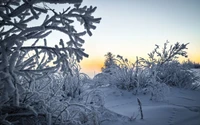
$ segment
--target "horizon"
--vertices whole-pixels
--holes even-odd
[[[147,58],[147,54],[151,52],[155,48],[155,44],[160,45],[161,48],[168,39],[169,45],[174,44],[177,42],[187,44],[185,43],[189,43],[187,52],[188,54],[188,58],[180,58],[180,61],[187,60],[189,59],[194,62],[200,63],[200,55],[199,51],[200,45],[200,14],[199,16],[200,8],[200,0],[167,0],[130,0],[116,1],[112,0],[108,1],[102,0],[83,0],[81,6],[96,6],[97,8],[93,14],[95,18],[102,17],[100,24],[96,24],[97,28],[91,32],[94,34],[90,37],[86,35],[82,37],[86,42],[82,45],[89,57],[84,59],[80,63],[81,71],[87,74],[91,77],[100,72],[105,60],[104,56],[107,52],[111,52],[115,55],[120,55],[128,59],[133,63],[137,55],[139,57]],[[61,38],[65,41],[69,39],[67,35],[57,32],[53,32],[46,38],[49,46],[53,46],[59,42]],[[52,4],[48,6],[55,8],[54,9],[59,12],[64,10],[62,9],[72,5],[64,4],[60,4],[59,6]],[[74,25],[78,32],[83,30],[83,26],[76,22]],[[41,19],[31,23],[31,26],[40,24],[44,20],[42,16]]]
[[[200,57],[199,53],[200,43],[200,15],[197,13],[200,12],[200,1],[196,0],[190,0],[192,1],[184,0],[170,0],[166,1],[162,0],[148,0],[150,1],[142,0],[127,0],[115,2],[113,0],[105,2],[105,0],[100,1],[94,0],[83,0],[82,6],[87,5],[97,6],[96,12],[94,13],[95,17],[102,17],[101,23],[97,25],[97,29],[93,31],[93,36],[89,37],[85,36],[83,37],[86,42],[82,48],[85,48],[85,52],[89,54],[89,58],[84,58],[80,64],[82,68],[81,71],[87,74],[91,77],[100,72],[103,65],[105,59],[104,56],[107,52],[111,52],[115,55],[120,55],[134,62],[136,56],[140,57],[147,58],[147,54],[151,52],[155,48],[155,44],[159,44],[161,48],[168,39],[170,45],[178,42],[182,44],[189,43],[187,52],[188,54],[188,58],[181,57],[179,60],[181,62],[188,59],[194,62],[200,63]]]

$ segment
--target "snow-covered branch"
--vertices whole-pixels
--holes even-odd
[[[84,57],[88,57],[88,54],[85,53],[83,48],[81,48],[85,41],[81,37],[87,34],[92,35],[91,30],[94,30],[97,26],[93,25],[100,22],[101,18],[96,18],[92,16],[93,13],[96,9],[96,7],[88,6],[81,7],[82,0],[14,0],[5,0],[0,2],[0,75],[0,85],[3,90],[3,95],[0,95],[0,99],[1,105],[12,102],[13,105],[18,106],[20,105],[20,93],[24,92],[19,90],[24,88],[23,83],[20,83],[22,77],[26,82],[30,83],[30,87],[33,85],[36,79],[46,75],[46,74],[58,71],[66,73],[71,72],[71,68],[69,64],[70,58],[75,58],[79,63]],[[45,38],[56,30],[68,36],[69,40],[68,42],[64,42],[62,39],[53,47],[48,46],[48,42]],[[62,12],[56,12],[56,10],[52,9],[47,6],[49,4],[67,4],[74,4],[74,7],[68,7]],[[75,20],[81,23],[85,29],[82,31],[78,31],[73,27]],[[31,21],[37,20],[41,18],[41,16],[47,17],[40,24],[35,26],[31,26]],[[32,39],[37,39],[33,44],[29,46],[25,46],[25,43]],[[38,46],[38,43],[44,40],[44,45]]]

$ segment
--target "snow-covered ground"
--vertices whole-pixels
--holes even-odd
[[[104,88],[99,88],[104,92],[105,96],[105,107],[118,117],[110,121],[105,121],[101,123],[104,125],[158,125],[200,125],[200,91],[196,91],[184,89],[176,88],[170,88],[170,93],[166,96],[164,101],[151,101],[150,99],[150,95],[145,95],[141,94],[137,95],[134,95],[130,92],[125,91],[112,87],[106,87]],[[138,108],[139,108],[137,101],[137,98],[139,98],[142,104],[143,113],[145,118],[141,121],[139,112]]]

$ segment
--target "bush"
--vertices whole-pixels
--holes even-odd
[[[38,123],[43,124],[47,124],[47,123],[56,125],[61,124],[74,124],[72,125],[88,124],[94,122],[100,122],[94,120],[102,120],[100,119],[94,119],[94,113],[96,117],[100,117],[101,113],[96,113],[96,110],[104,106],[103,94],[99,91],[91,89],[87,89],[83,90],[87,84],[83,84],[83,80],[86,78],[81,78],[81,73],[75,72],[73,70],[73,76],[69,75],[58,74],[58,73],[47,75],[47,76],[35,81],[29,87],[29,83],[22,79],[21,80],[24,85],[24,92],[20,91],[20,106],[18,107],[9,105],[10,102],[7,102],[0,108],[1,116],[4,116],[4,119],[0,123],[11,123],[18,122],[21,124],[34,124]]]
[[[196,63],[189,60],[185,61],[181,64],[184,66],[184,67],[192,69],[190,68],[197,68],[195,69],[200,68],[200,63]]]
[[[191,88],[193,87],[193,83],[197,81],[200,78],[194,74],[189,68],[185,67],[178,62],[176,61],[172,61],[174,62],[169,62],[164,64],[161,66],[157,68],[158,74],[158,79],[159,77],[158,81],[160,81],[164,83],[165,83],[170,86],[174,86],[182,88]]]
[[[87,55],[82,47],[85,41],[81,37],[87,34],[91,37],[92,33],[91,30],[96,29],[95,23],[100,23],[101,18],[96,18],[92,15],[95,11],[97,7],[93,7],[81,6],[82,0],[63,0],[59,1],[49,0],[0,0],[0,10],[1,8],[0,17],[1,17],[0,24],[1,33],[0,34],[0,116],[0,124],[57,124],[83,124],[87,122],[82,120],[81,117],[85,117],[93,112],[92,106],[88,105],[82,100],[78,100],[79,96],[83,93],[82,88],[83,83],[81,79],[82,75],[79,71],[76,71],[70,63],[71,58],[76,62],[80,62],[85,57],[89,57]],[[55,46],[50,45],[46,37],[50,35],[53,31],[57,31],[66,35],[68,39],[60,39]],[[67,8],[63,8],[62,13],[48,6],[50,4],[72,4],[70,5],[66,5]],[[84,27],[81,32],[75,29],[74,24],[79,22]],[[39,19],[44,19],[33,26],[31,23]]]
[[[112,68],[111,71],[112,72],[110,76],[111,80],[111,82],[119,88],[122,89],[128,90],[128,91],[132,90],[137,87],[137,83],[136,79],[137,71],[132,63],[127,60],[129,59],[124,59],[123,57],[118,55],[116,59],[119,63],[116,67]]]
[[[199,77],[195,76],[194,72],[190,71],[189,68],[185,67],[182,65],[177,61],[178,57],[178,56],[182,56],[187,57],[187,52],[185,51],[187,48],[188,43],[186,44],[179,44],[178,42],[175,44],[170,46],[168,50],[168,48],[167,46],[169,42],[167,41],[164,45],[163,49],[161,51],[160,48],[157,44],[156,47],[152,52],[147,55],[149,55],[149,59],[140,58],[140,62],[141,66],[142,66],[149,69],[150,73],[153,76],[156,72],[156,81],[161,82],[159,83],[164,83],[170,86],[174,86],[184,88],[196,88],[193,83],[199,79]]]
[[[164,46],[161,51],[160,48],[157,44],[156,47],[152,52],[148,54],[149,58],[148,59],[140,58],[136,58],[136,62],[134,63],[129,62],[128,59],[124,59],[123,57],[118,55],[117,58],[112,58],[117,62],[117,66],[110,68],[106,69],[109,70],[109,74],[105,75],[107,79],[108,79],[111,84],[116,86],[120,89],[124,89],[130,91],[134,90],[133,91],[134,94],[141,93],[145,93],[143,94],[150,93],[151,95],[151,99],[154,100],[163,100],[165,96],[165,93],[168,93],[169,89],[168,85],[169,86],[184,88],[196,89],[200,86],[198,84],[194,84],[198,79],[199,81],[199,77],[195,75],[195,73],[189,69],[189,68],[182,65],[177,61],[178,57],[181,56],[187,57],[187,52],[185,51],[187,48],[188,43],[186,44],[181,44],[177,43],[169,47],[167,46],[169,42],[167,41],[168,42],[164,43]],[[102,73],[106,74],[106,72]]]

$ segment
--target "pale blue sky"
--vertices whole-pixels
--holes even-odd
[[[103,18],[100,25],[98,25],[97,29],[92,37],[87,39],[95,44],[107,45],[107,49],[108,48],[112,50],[111,46],[113,46],[113,49],[118,49],[118,46],[123,47],[130,47],[136,49],[134,46],[139,47],[147,45],[154,46],[152,42],[157,44],[165,42],[167,39],[172,42],[178,42],[176,41],[184,42],[199,43],[200,37],[200,2],[196,0],[116,0],[110,0],[110,2],[106,2],[105,0],[85,0],[82,4],[91,5],[95,5],[98,7],[95,15]],[[122,45],[126,43],[128,45]],[[124,51],[123,49],[120,51]],[[94,44],[89,42],[89,43]]]
[[[83,47],[85,48],[85,52],[89,54],[89,58],[83,60],[81,64],[83,71],[92,76],[94,72],[98,73],[99,72],[104,60],[104,56],[107,52],[111,52],[116,55],[119,54],[132,60],[137,56],[142,57],[146,57],[147,53],[151,52],[154,48],[154,44],[162,45],[167,39],[172,44],[176,42],[185,43],[190,43],[188,47],[189,48],[188,52],[190,59],[200,62],[200,0],[83,0],[82,6],[87,5],[97,6],[97,10],[93,15],[96,17],[102,17],[101,23],[97,25],[97,29],[93,33],[93,37],[85,36],[83,37],[86,42]],[[51,35],[47,38],[51,41],[51,44],[58,43],[59,39],[62,38],[66,41],[67,37],[62,34],[56,34]],[[68,5],[56,5],[55,7],[58,11],[68,7]]]
[[[92,37],[85,37],[86,42],[84,46],[89,54],[90,55],[89,59],[85,59],[83,62],[84,64],[92,60],[99,59],[103,59],[105,54],[109,51],[115,54],[120,54],[128,58],[134,59],[137,56],[146,56],[148,52],[152,51],[155,44],[163,45],[166,40],[169,40],[171,44],[176,42],[185,43],[189,42],[188,51],[189,56],[192,60],[196,60],[200,61],[200,0],[84,0],[83,5],[90,5],[97,6],[97,10],[94,15],[97,17],[102,17],[102,21],[97,27]],[[91,64],[90,63],[91,67],[96,64]]]

